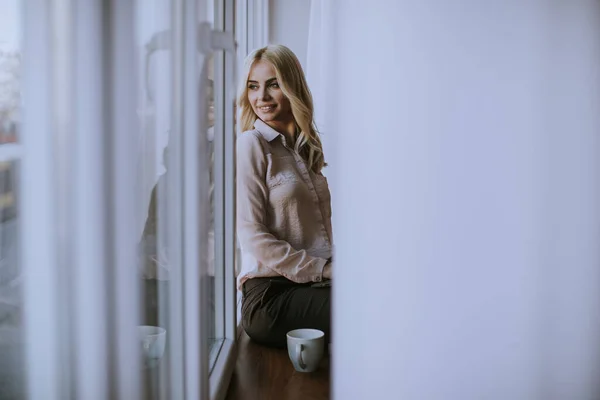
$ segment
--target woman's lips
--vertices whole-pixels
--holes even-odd
[[[274,105],[271,105],[267,106],[261,106],[257,108],[262,112],[270,112],[274,110],[276,106]]]

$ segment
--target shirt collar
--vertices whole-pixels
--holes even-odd
[[[254,121],[254,126],[265,139],[270,142],[280,135],[281,134],[268,125],[263,121],[260,119],[256,119],[255,123]]]

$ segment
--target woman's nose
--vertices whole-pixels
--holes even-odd
[[[260,94],[260,99],[262,100],[266,100],[270,99],[270,95],[266,87],[264,88],[262,88]]]

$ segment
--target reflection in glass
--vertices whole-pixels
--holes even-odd
[[[173,93],[173,52],[170,41],[170,10],[161,6],[162,2],[139,2],[136,10],[140,92],[138,96],[138,115],[140,123],[140,160],[138,164],[140,203],[143,210],[140,214],[140,233],[139,252],[142,300],[142,324],[161,327],[167,330],[167,341],[163,359],[155,367],[145,369],[144,391],[149,398],[168,398],[172,387],[177,385],[169,371],[174,366],[177,349],[172,348],[173,331],[179,317],[173,314],[172,292],[178,283],[173,278],[178,275],[177,266],[173,260],[175,250],[169,248],[169,240],[175,218],[179,218],[173,203],[173,195],[179,186],[177,174],[171,168],[178,138],[174,129],[172,97]],[[207,138],[200,143],[208,146],[209,169],[198,173],[209,173],[210,191],[202,200],[210,202],[210,224],[199,228],[208,230],[207,254],[200,254],[208,264],[208,279],[203,289],[208,290],[209,309],[202,312],[207,313],[208,335],[210,350],[210,368],[214,364],[223,336],[217,328],[216,303],[219,297],[216,293],[215,283],[222,274],[222,264],[216,262],[220,244],[216,238],[222,212],[217,204],[219,196],[216,192],[223,186],[214,181],[219,177],[216,167],[219,158],[215,157],[218,107],[215,100],[220,86],[215,81],[214,58],[208,60],[208,81],[201,85],[200,95],[206,98],[209,110],[198,110],[199,117],[208,116],[205,126],[207,131],[199,133]],[[204,63],[203,55],[198,53],[198,68]],[[209,14],[214,13],[211,9],[212,1],[199,3],[208,4]]]
[[[219,215],[215,202],[215,161],[215,88],[214,65],[215,61],[212,55],[208,62],[209,69],[208,74],[209,79],[206,96],[207,95],[209,108],[208,113],[208,127],[207,134],[209,165],[209,187],[210,209],[210,223],[208,237],[209,242],[207,247],[208,251],[207,257],[208,269],[208,285],[209,313],[208,320],[209,324],[208,328],[209,332],[209,365],[212,367],[218,353],[219,345],[219,338],[217,338],[215,305],[217,300],[215,296],[215,291],[217,268],[215,255],[218,251],[218,244],[215,239],[215,222]]]
[[[19,106],[21,101],[20,88],[21,56],[17,50],[2,50],[2,46],[0,46],[0,144],[13,143],[17,142],[17,129],[19,118]]]
[[[20,39],[21,10],[19,1],[9,0],[0,3],[0,160],[0,233],[0,399],[26,399],[25,355],[24,351],[22,274],[19,256],[19,223],[17,205],[17,184],[19,161],[15,157],[14,152],[9,150],[17,142],[20,119],[21,91],[21,56]]]
[[[208,63],[208,127],[207,137],[208,142],[210,184],[210,205],[211,221],[209,231],[209,238],[207,259],[208,263],[209,329],[209,369],[213,368],[222,345],[224,336],[224,263],[224,170],[223,149],[224,121],[223,98],[224,94],[223,53],[216,50],[209,58]],[[222,30],[224,3],[210,0],[207,3],[207,18],[212,25],[213,30]]]
[[[142,385],[143,399],[166,399],[170,397],[172,383],[170,373],[171,354],[169,345],[171,331],[169,323],[170,309],[170,268],[167,241],[168,224],[167,201],[168,182],[166,170],[168,163],[168,143],[171,124],[172,66],[170,35],[171,13],[170,2],[154,1],[138,1],[136,8],[136,36],[138,68],[138,116],[139,120],[138,175],[138,198],[140,202],[140,238],[139,249],[141,309],[140,325],[158,327],[166,330],[165,346],[161,360],[145,364]]]
[[[0,166],[0,399],[25,399],[25,371],[22,314],[22,272],[20,266],[18,254],[19,247],[18,222],[16,206],[16,189],[15,184],[17,180],[18,162],[2,162]],[[2,145],[0,145],[0,155],[2,151]]]

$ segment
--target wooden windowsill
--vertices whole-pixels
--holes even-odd
[[[294,399],[303,400],[307,399],[318,400],[330,398],[330,357],[326,354],[319,369],[312,373],[302,373],[295,371],[289,359],[286,349],[278,349],[266,347],[253,342],[241,328],[237,343],[237,358],[227,395],[226,400],[263,400]]]

